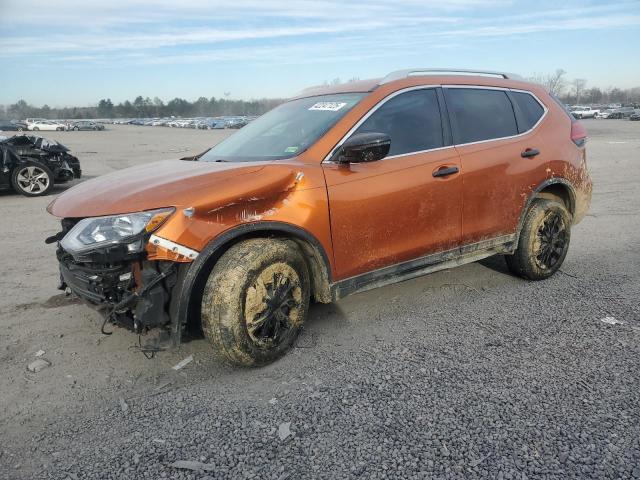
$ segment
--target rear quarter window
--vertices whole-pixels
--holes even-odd
[[[544,113],[544,109],[540,103],[530,94],[522,92],[511,92],[511,96],[517,105],[520,111],[520,115],[518,123],[520,133],[530,130],[540,119]]]
[[[500,90],[465,88],[445,88],[446,101],[453,125],[455,144],[461,144],[507,137],[517,135],[518,131],[514,109],[505,91]]]

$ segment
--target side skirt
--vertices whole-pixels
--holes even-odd
[[[376,270],[336,282],[331,285],[332,300],[335,301],[348,295],[365,291],[414,278],[434,272],[455,267],[480,260],[498,254],[512,254],[516,247],[516,234],[511,234],[467,245],[455,249],[437,253]]]

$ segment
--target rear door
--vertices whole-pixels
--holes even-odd
[[[459,244],[461,232],[462,188],[458,155],[451,144],[449,130],[442,127],[446,124],[440,108],[444,104],[442,94],[437,88],[419,88],[395,93],[381,101],[344,140],[353,134],[364,132],[386,133],[391,139],[391,150],[386,158],[380,161],[345,165],[325,162],[323,166],[328,190],[332,233],[337,279],[343,279],[436,252],[456,248]],[[450,175],[437,175],[444,169],[450,169]]]
[[[462,244],[466,245],[515,233],[521,211],[533,188],[546,178],[544,153],[535,155],[533,151],[544,152],[544,146],[535,128],[546,112],[546,108],[529,93],[490,87],[451,86],[443,88],[452,125],[454,142],[460,156],[463,172],[463,211]]]

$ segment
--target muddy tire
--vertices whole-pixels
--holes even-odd
[[[530,280],[541,280],[551,277],[561,266],[568,251],[570,240],[571,216],[564,205],[557,201],[545,199],[535,199],[526,215],[520,235],[517,248],[513,255],[506,256],[506,262],[511,272],[517,275]]]
[[[43,196],[50,192],[54,184],[54,176],[50,169],[45,165],[31,161],[25,161],[14,169],[11,176],[11,182],[13,189],[17,192],[29,197]]]
[[[310,279],[306,261],[297,245],[293,241],[272,239],[249,239],[233,246],[221,257],[212,270],[204,288],[201,314],[203,331],[219,353],[233,363],[244,366],[256,366],[265,365],[277,359],[287,352],[300,333],[308,312],[310,293]]]

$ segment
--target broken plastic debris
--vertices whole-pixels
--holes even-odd
[[[181,369],[193,361],[193,355],[190,355],[184,359],[177,364],[172,367],[175,370],[179,370]]]
[[[45,351],[43,350],[39,350],[35,353],[35,357],[40,357],[45,354]]]
[[[600,320],[604,323],[612,325],[620,324],[624,324],[625,323],[619,320],[618,320],[614,317],[612,317],[608,316],[603,318]]]
[[[38,359],[33,362],[30,363],[27,368],[30,372],[37,373],[51,365],[51,363],[46,360],[42,359]]]
[[[171,465],[172,467],[180,469],[185,469],[197,471],[198,470],[207,471],[211,471],[215,469],[215,464],[208,464],[197,461],[178,460]]]
[[[280,423],[278,430],[278,435],[280,439],[280,440],[284,440],[290,436],[292,434],[290,428],[291,422]]]
[[[277,398],[273,397],[275,398],[271,398],[268,402],[269,404],[274,405],[278,402]]]

